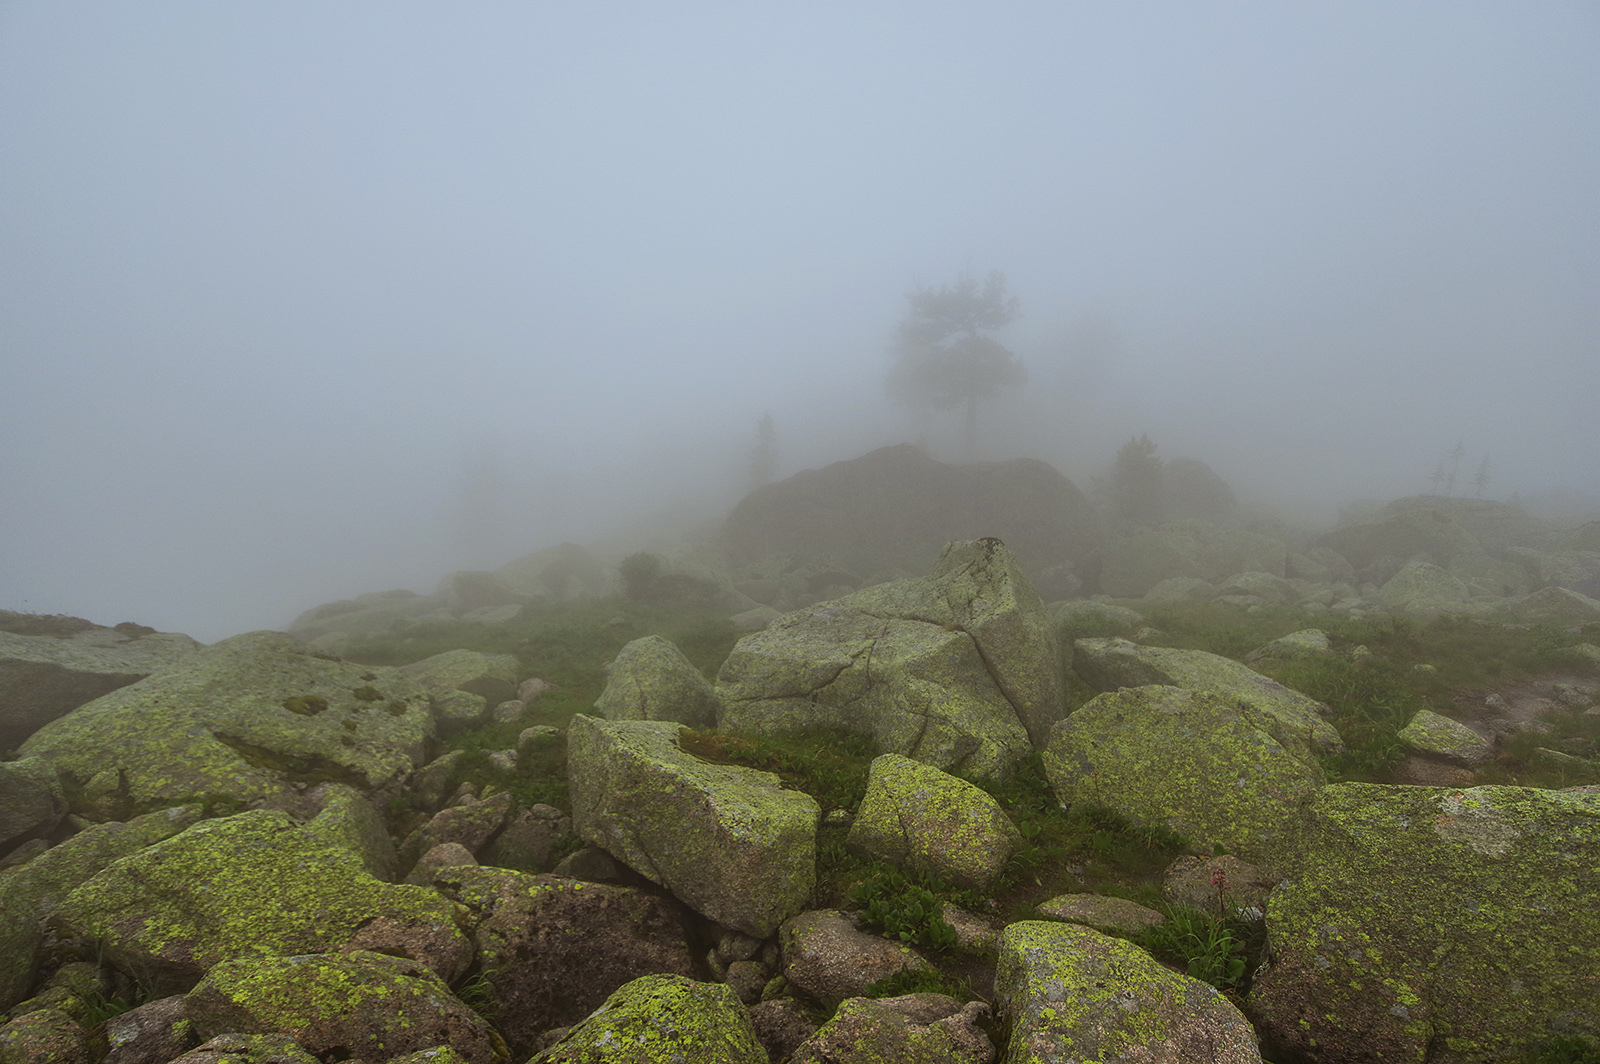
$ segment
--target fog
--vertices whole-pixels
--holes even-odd
[[[964,458],[959,413],[901,409],[883,391],[908,291],[1003,270],[1023,316],[997,336],[1027,367],[1028,385],[978,408],[979,458],[1043,457],[1084,487],[1129,437],[1147,432],[1165,455],[1205,460],[1254,506],[1313,522],[1353,499],[1417,494],[1452,447],[1491,463],[1486,498],[1600,498],[1600,9],[1592,4],[747,4],[93,3],[0,3],[0,607],[148,624],[207,640],[287,622],[316,603],[400,585],[427,591],[451,568],[493,566],[538,547],[712,521],[740,496],[760,416],[773,415],[781,476],[912,439],[949,461]]]

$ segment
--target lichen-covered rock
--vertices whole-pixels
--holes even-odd
[[[1119,688],[1159,684],[1194,690],[1210,689],[1241,699],[1265,720],[1275,741],[1303,756],[1344,750],[1343,741],[1331,724],[1321,718],[1327,706],[1226,657],[1197,650],[1142,646],[1121,638],[1079,639],[1075,645],[1074,670],[1099,691],[1113,691]]]
[[[184,995],[174,995],[149,1002],[106,1020],[104,1026],[107,1054],[102,1064],[165,1064],[196,1045],[198,1040],[188,1019]]]
[[[1190,690],[1158,685],[1129,688],[1098,695],[1071,717],[1057,725],[1043,756],[1045,770],[1060,802],[1105,806],[1143,824],[1168,826],[1207,852],[1217,845],[1251,859],[1272,863],[1282,860],[1296,832],[1304,806],[1325,782],[1317,760],[1274,739],[1277,723],[1249,703],[1213,690]]]
[[[89,1064],[90,1058],[86,1034],[81,1024],[61,1009],[45,1008],[26,1013],[0,1026],[0,1064]]]
[[[792,1064],[989,1064],[995,1060],[995,1047],[976,1022],[988,1009],[981,1001],[966,1006],[952,998],[932,993],[885,999],[853,998],[843,1001],[832,1017],[789,1057]]]
[[[501,832],[493,838],[481,852],[482,863],[527,872],[548,872],[553,864],[552,855],[557,844],[572,837],[571,817],[555,807],[540,803],[521,810]]]
[[[771,934],[783,920],[802,910],[815,882],[816,827],[820,812],[815,800],[800,792],[783,789],[775,775],[748,768],[709,764],[682,750],[678,744],[679,724],[653,721],[609,722],[579,715],[569,724],[569,775],[574,830],[581,838],[603,848],[710,919],[762,939]]]
[[[1218,590],[1219,596],[1248,596],[1269,605],[1280,606],[1290,606],[1299,598],[1295,586],[1280,573],[1247,571],[1232,575],[1221,581]]]
[[[1406,726],[1398,732],[1397,737],[1404,746],[1417,753],[1468,765],[1481,763],[1494,755],[1491,743],[1467,726],[1427,709],[1417,712]]]
[[[404,778],[420,761],[433,727],[426,692],[395,671],[331,660],[281,632],[255,632],[225,640],[139,682],[104,695],[40,729],[24,744],[23,753],[44,757],[83,786],[85,803],[104,812],[181,802],[199,796],[226,796],[245,803],[293,802],[296,784],[341,781],[365,792]]]
[[[1569,625],[1588,624],[1600,619],[1600,601],[1567,587],[1546,587],[1505,603],[1498,611],[1499,615],[1510,620],[1526,623]]]
[[[1150,1064],[1258,1064],[1261,1060],[1252,1028],[1236,1008],[1214,988],[1162,966],[1140,947],[1080,926],[1028,920],[1008,926],[1002,936],[995,986],[996,1003],[1011,1030],[1006,1064],[1054,1064],[1061,1061],[1138,1061]]]
[[[1244,657],[1247,664],[1265,661],[1290,661],[1325,658],[1329,658],[1335,655],[1328,634],[1320,629],[1310,628],[1290,633],[1261,645]]]
[[[516,698],[520,666],[513,654],[491,654],[456,648],[401,667],[399,672],[433,691],[464,691],[480,696],[488,706]]]
[[[1061,894],[1036,906],[1036,913],[1042,918],[1133,933],[1164,922],[1167,918],[1159,912],[1126,899],[1093,894]]]
[[[1462,526],[1456,515],[1444,507],[1419,506],[1371,520],[1345,525],[1325,533],[1318,542],[1343,556],[1366,579],[1379,574],[1387,562],[1397,569],[1400,564],[1416,557],[1446,567],[1457,555],[1482,553],[1482,543]]]
[[[510,794],[504,792],[484,799],[470,798],[462,803],[440,811],[409,835],[398,851],[401,866],[409,869],[426,851],[446,842],[459,844],[475,855],[495,833],[501,829],[511,811],[512,799]]]
[[[652,1064],[691,1060],[698,1064],[768,1064],[768,1056],[737,997],[725,985],[702,983],[678,975],[648,975],[630,982],[613,993],[597,1011],[571,1029],[559,1043],[533,1057],[529,1064]]]
[[[800,914],[785,923],[778,934],[786,979],[805,994],[822,1003],[831,1005],[850,997],[864,996],[871,984],[902,972],[931,971],[931,966],[919,953],[907,946],[863,930],[856,917],[834,910],[816,910]]]
[[[1146,622],[1144,615],[1128,607],[1086,599],[1054,602],[1047,604],[1046,610],[1048,615],[1068,641],[1091,636],[1129,636]]]
[[[1470,606],[1471,593],[1463,582],[1443,569],[1426,561],[1412,560],[1403,565],[1378,591],[1377,598],[1380,605],[1390,611],[1430,619],[1446,614],[1467,612]]]
[[[1052,623],[1009,552],[996,539],[950,544],[930,577],[882,584],[786,616],[763,631],[740,640],[718,674],[717,690],[724,707],[720,725],[728,730],[770,733],[831,726],[872,736],[880,752],[900,753],[942,769],[1003,778],[1029,753],[1031,735],[1040,742],[1063,710],[1060,652]]]
[[[578,1023],[624,983],[646,973],[688,975],[694,967],[688,941],[687,913],[673,900],[637,889],[491,868],[458,868],[439,875],[438,885],[472,913],[486,1015],[495,1022],[516,1060],[525,1059],[542,1031]]]
[[[170,1064],[321,1064],[321,1060],[307,1051],[288,1035],[273,1033],[264,1034],[228,1033],[217,1036],[170,1062]]]
[[[14,749],[37,729],[81,705],[180,662],[202,646],[186,635],[155,632],[134,624],[108,628],[72,618],[38,618],[0,610],[0,750]]]
[[[447,1044],[473,1064],[493,1064],[507,1060],[506,1051],[490,1025],[455,997],[436,973],[414,961],[361,950],[345,954],[240,957],[215,964],[186,997],[188,1019],[202,1039],[226,1033],[292,1032],[300,1045],[315,1054],[373,1064],[386,1064],[392,1057]]]
[[[1143,597],[1160,583],[1171,578],[1193,578],[1214,583],[1242,572],[1260,572],[1283,577],[1288,549],[1282,541],[1257,533],[1190,520],[1170,522],[1154,529],[1133,532],[1113,539],[1104,549],[1100,585],[1105,594],[1120,598]]]
[[[715,691],[707,680],[671,642],[657,634],[629,642],[610,665],[607,685],[595,705],[598,716],[611,720],[657,720],[674,721],[696,728],[709,728],[716,724],[721,707]]]
[[[32,985],[34,965],[44,934],[44,922],[53,915],[61,902],[76,888],[115,861],[180,832],[200,818],[201,808],[191,806],[159,811],[128,821],[93,825],[39,855],[25,865],[0,872],[0,1009],[8,1009],[26,996]]]
[[[1312,805],[1299,866],[1272,894],[1266,919],[1272,965],[1255,979],[1250,1003],[1265,1036],[1288,1051],[1326,1059],[1487,1062],[1510,1059],[1557,1034],[1600,1035],[1600,860],[1600,796],[1489,785],[1462,790],[1347,783],[1326,788]]]
[[[1206,857],[1189,855],[1176,858],[1168,867],[1164,875],[1162,887],[1163,898],[1170,904],[1204,911],[1218,916],[1243,915],[1246,919],[1259,920],[1271,890],[1279,880],[1271,873],[1232,855]]]
[[[67,812],[67,803],[57,772],[49,762],[41,758],[31,757],[17,761],[0,763],[0,854],[27,838],[45,836],[55,829]]]
[[[212,965],[237,956],[318,953],[349,947],[376,947],[406,953],[452,979],[471,961],[470,945],[455,925],[456,908],[436,892],[419,887],[383,883],[369,876],[356,854],[298,826],[284,813],[262,810],[205,822],[111,864],[71,892],[57,910],[56,919],[67,931],[96,939],[109,962],[155,990],[185,991]]]
[[[305,825],[307,830],[349,850],[358,856],[369,874],[382,881],[393,882],[398,878],[399,858],[382,817],[367,798],[353,788],[340,784],[324,784],[321,790],[322,811]]]
[[[974,785],[899,754],[883,754],[871,763],[866,791],[849,831],[847,846],[857,854],[949,880],[977,891],[987,890],[1023,838],[993,797]]]

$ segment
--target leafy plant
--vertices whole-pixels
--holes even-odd
[[[963,1002],[976,999],[977,995],[968,981],[937,970],[919,969],[898,972],[869,984],[864,996],[871,998],[886,998],[918,993],[929,993],[942,994]]]
[[[1249,933],[1238,921],[1189,909],[1176,907],[1169,910],[1168,920],[1143,931],[1134,939],[1161,960],[1182,966],[1188,975],[1222,990],[1242,990],[1247,986],[1250,962]]]
[[[862,907],[861,915],[866,923],[881,930],[889,938],[939,951],[948,951],[957,945],[956,932],[942,916],[945,903],[955,891],[949,884],[932,877],[921,877],[917,881],[892,866],[879,863],[872,866],[874,872],[851,891],[851,900]]]
[[[1573,1036],[1559,1036],[1540,1043],[1527,1051],[1524,1057],[1526,1064],[1600,1064],[1600,1045],[1588,1038]]]

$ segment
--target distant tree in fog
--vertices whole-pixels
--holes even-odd
[[[1463,444],[1459,442],[1449,453],[1448,458],[1450,464],[1447,478],[1446,491],[1447,498],[1452,497],[1459,473],[1461,461],[1466,452]]]
[[[758,420],[756,432],[756,442],[752,450],[749,475],[749,487],[753,490],[769,483],[775,478],[778,464],[774,421],[769,411]]]
[[[900,323],[894,349],[898,357],[886,384],[891,398],[910,405],[930,405],[939,410],[964,406],[967,457],[976,457],[976,409],[978,401],[993,397],[1000,389],[1025,384],[1026,374],[1012,352],[985,334],[1000,329],[1020,315],[1020,300],[1009,294],[1004,275],[995,270],[982,281],[964,274],[952,285],[934,289],[919,287],[907,295],[908,314]]]
[[[1486,488],[1491,479],[1489,471],[1490,465],[1490,457],[1486,454],[1481,461],[1474,477],[1475,497],[1481,499]]]
[[[1123,520],[1136,523],[1159,523],[1163,518],[1164,503],[1163,462],[1157,455],[1157,446],[1146,434],[1131,439],[1119,449],[1113,463],[1108,491],[1112,503]]]

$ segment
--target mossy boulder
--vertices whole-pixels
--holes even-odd
[[[643,974],[691,975],[693,969],[688,914],[675,900],[635,888],[492,868],[454,868],[438,874],[437,885],[470,912],[480,974],[479,995],[483,1014],[494,1021],[516,1060],[525,1060],[543,1031],[578,1023],[622,985]]]
[[[1248,704],[1279,744],[1301,756],[1342,751],[1345,744],[1335,728],[1322,717],[1329,707],[1231,659],[1203,651],[1163,647],[1146,647],[1121,638],[1079,639],[1075,645],[1074,670],[1096,689],[1105,692],[1120,688],[1156,684],[1219,692]]]
[[[447,1044],[472,1064],[498,1064],[509,1059],[503,1044],[489,1024],[454,996],[437,974],[417,962],[362,950],[347,953],[279,957],[245,956],[215,964],[187,996],[185,1009],[195,1030],[203,1039],[226,1033],[292,1033],[301,1046],[325,1059],[353,1060],[362,1064],[384,1064],[397,1056]]]
[[[302,1047],[290,1036],[276,1033],[266,1034],[230,1033],[217,1036],[171,1061],[168,1064],[323,1064],[320,1060]]]
[[[369,799],[354,789],[342,784],[325,784],[320,788],[321,812],[304,825],[308,831],[356,854],[369,874],[382,881],[393,882],[398,878],[399,858],[382,817]]]
[[[836,910],[812,910],[786,921],[780,930],[779,939],[785,979],[803,994],[829,1007],[849,998],[865,995],[872,984],[898,974],[932,971],[932,966],[919,952],[904,944],[866,930],[858,917]]]
[[[23,864],[0,872],[0,1010],[6,1010],[27,996],[33,983],[35,965],[47,922],[61,903],[73,890],[116,861],[172,836],[193,824],[201,815],[200,807],[190,806],[154,812],[128,821],[92,825]]]
[[[776,776],[755,769],[706,763],[679,747],[680,724],[642,720],[610,722],[579,715],[569,724],[568,765],[574,832],[669,890],[696,911],[724,925],[762,939],[805,906],[815,881],[817,802],[803,793],[782,788]]]
[[[1581,625],[1600,621],[1600,601],[1568,588],[1551,586],[1511,600],[1501,605],[1497,612],[1503,618],[1514,622],[1565,625]]]
[[[1483,553],[1483,545],[1446,506],[1419,506],[1369,520],[1349,524],[1333,529],[1320,537],[1319,544],[1335,551],[1367,579],[1392,575],[1404,562],[1415,559],[1427,561],[1439,566],[1448,566],[1458,555]]]
[[[429,689],[440,691],[464,691],[481,696],[490,707],[515,698],[521,666],[513,654],[492,654],[457,648],[400,667],[398,671]]]
[[[851,998],[841,1003],[833,1016],[788,1058],[791,1064],[993,1064],[996,1049],[977,1022],[988,1013],[988,1006],[977,1001],[966,1005],[945,995],[924,993],[890,998]]]
[[[1287,552],[1285,542],[1262,534],[1187,519],[1124,534],[1110,541],[1104,548],[1100,583],[1101,591],[1118,598],[1136,598],[1144,596],[1163,581],[1173,578],[1190,578],[1215,583],[1242,572],[1258,572],[1284,577]]]
[[[950,544],[930,577],[883,584],[787,615],[761,632],[740,640],[718,674],[717,690],[724,707],[719,724],[726,729],[767,734],[821,727],[841,728],[873,737],[880,752],[902,754],[942,769],[993,778],[1006,777],[1062,714],[1063,679],[1055,628],[1010,553],[996,539]]]
[[[1435,712],[1425,709],[1417,712],[1406,726],[1396,734],[1400,742],[1415,753],[1468,765],[1481,763],[1493,755],[1493,747],[1489,742],[1469,727]]]
[[[1131,934],[1167,921],[1167,917],[1155,910],[1126,899],[1093,894],[1076,893],[1059,895],[1039,904],[1036,909],[1039,916],[1052,920],[1126,932]]]
[[[995,983],[995,1001],[1011,1028],[1006,1064],[1054,1064],[1059,1061],[1139,1061],[1151,1064],[1258,1064],[1261,1059],[1251,1025],[1230,1002],[1211,986],[1166,968],[1137,945],[1081,926],[1041,921],[1026,921],[1009,925],[1002,934]]]
[[[1386,610],[1426,619],[1433,619],[1446,614],[1462,613],[1470,610],[1471,592],[1460,579],[1436,565],[1422,560],[1411,560],[1404,565],[1378,590],[1377,601]]]
[[[1087,599],[1051,602],[1046,607],[1047,614],[1067,640],[1093,636],[1129,636],[1147,622],[1144,615],[1128,607]]]
[[[1273,662],[1314,660],[1331,658],[1336,655],[1328,634],[1320,629],[1311,628],[1292,632],[1259,646],[1244,657],[1247,664],[1266,661]]]
[[[23,753],[44,757],[82,786],[85,807],[120,819],[129,812],[209,795],[241,803],[292,804],[298,785],[337,781],[366,792],[398,781],[419,764],[433,729],[427,692],[395,671],[329,659],[283,633],[257,631],[220,642],[153,676],[100,697],[40,729],[24,744]]]
[[[71,892],[60,904],[55,919],[64,930],[96,940],[108,961],[152,989],[168,992],[186,991],[210,966],[238,956],[304,954],[367,947],[408,954],[453,979],[471,959],[471,947],[457,926],[457,907],[436,892],[421,887],[383,883],[370,876],[355,853],[299,826],[283,812],[259,810],[197,824],[182,833],[114,862]]]
[[[961,886],[982,891],[989,887],[1022,841],[1021,834],[992,796],[974,785],[899,754],[883,754],[871,763],[866,791],[849,831],[847,846],[857,854],[949,880]]]
[[[84,1028],[73,1016],[58,1008],[41,1008],[19,1016],[0,1026],[0,1064],[89,1064],[90,1058],[88,1042]]]
[[[693,1061],[697,1064],[768,1064],[768,1057],[741,1002],[729,987],[671,975],[648,975],[632,981],[615,991],[599,1009],[572,1029],[554,1046],[534,1056],[528,1064],[667,1064],[678,1061]]]
[[[1347,783],[1325,788],[1311,806],[1298,867],[1271,895],[1266,920],[1272,964],[1254,980],[1250,1005],[1266,1036],[1287,1052],[1322,1059],[1485,1062],[1511,1059],[1556,1035],[1600,1036],[1600,864],[1600,796],[1503,786],[1458,789]]]
[[[42,758],[32,757],[13,762],[0,763],[0,854],[7,853],[23,840],[49,835],[67,813],[67,803],[58,774],[52,764]]]
[[[1276,723],[1250,703],[1213,690],[1192,691],[1160,685],[1129,688],[1096,696],[1073,716],[1057,725],[1042,760],[1057,798],[1065,804],[1085,803],[1110,808],[1142,824],[1167,826],[1208,852],[1217,846],[1269,864],[1283,861],[1306,804],[1325,783],[1318,761],[1301,750],[1287,748],[1274,738]]]
[[[608,720],[659,720],[674,721],[696,728],[709,728],[716,724],[721,705],[712,686],[676,646],[661,636],[651,635],[631,642],[624,646],[610,666],[607,684],[595,706],[598,715]]]

